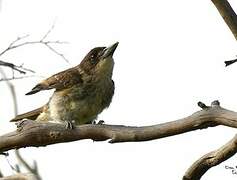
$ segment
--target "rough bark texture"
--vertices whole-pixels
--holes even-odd
[[[197,112],[185,118],[174,121],[169,122],[150,126],[136,127],[116,125],[82,125],[77,127],[73,129],[66,129],[65,125],[61,124],[49,123],[41,123],[33,121],[28,120],[21,122],[17,130],[13,132],[0,136],[0,152],[2,152],[16,148],[20,148],[24,147],[33,146],[37,147],[51,144],[58,143],[73,141],[84,139],[91,139],[95,141],[104,141],[110,139],[110,143],[124,142],[139,141],[145,141],[152,140],[175,135],[199,129],[221,125],[237,128],[237,113],[220,107],[217,101],[214,101],[210,107],[206,106],[199,102],[199,106],[203,108],[203,110]]]
[[[0,152],[8,151],[12,149],[32,146],[36,147],[59,143],[74,141],[84,139],[91,139],[95,141],[104,141],[109,139],[111,143],[138,141],[145,141],[157,139],[175,135],[195,130],[221,125],[237,128],[237,112],[232,111],[225,109],[220,106],[218,101],[213,101],[210,107],[200,102],[197,104],[203,109],[185,118],[165,123],[150,126],[136,127],[116,125],[83,125],[76,127],[73,129],[66,129],[64,124],[46,123],[41,123],[29,120],[26,120],[19,123],[16,131],[6,134],[0,137]],[[200,179],[205,172],[212,167],[221,163],[236,153],[237,149],[237,134],[231,141],[219,149],[204,156],[193,164],[186,173],[183,178],[185,180],[193,180]]]

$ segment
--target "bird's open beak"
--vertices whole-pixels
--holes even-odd
[[[105,58],[111,56],[112,57],[114,52],[115,52],[116,49],[119,43],[120,42],[117,42],[112,45],[108,47],[104,50],[103,58]]]

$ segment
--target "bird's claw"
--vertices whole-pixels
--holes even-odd
[[[94,121],[93,119],[92,124],[97,125],[101,125],[105,123],[105,121],[103,120],[99,120],[97,123],[95,119]]]
[[[27,120],[28,119],[24,119],[20,121],[15,123],[18,129],[19,128],[23,126],[23,125]]]
[[[103,120],[98,120],[100,121],[96,124],[101,125],[105,123],[105,121]]]
[[[24,124],[28,122],[30,120],[26,119],[24,119],[20,121],[15,123],[15,124],[17,127],[17,131],[21,131],[23,128]]]

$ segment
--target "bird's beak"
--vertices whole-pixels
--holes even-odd
[[[110,57],[108,56],[112,57],[114,52],[115,52],[116,49],[119,43],[120,42],[118,42],[114,43],[114,44],[110,46],[105,49],[103,54],[103,58]]]

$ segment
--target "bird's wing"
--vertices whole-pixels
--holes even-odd
[[[44,106],[41,107],[26,113],[18,115],[14,118],[10,120],[10,122],[14,122],[19,121],[23,119],[25,119],[36,120],[37,118],[44,109],[46,107]]]
[[[45,90],[54,89],[59,90],[68,88],[74,85],[75,84],[79,84],[83,82],[81,76],[80,72],[75,68],[71,68],[56,74],[44,80],[40,83],[35,86],[30,92],[26,93],[26,95],[29,95],[34,94],[40,91]]]

